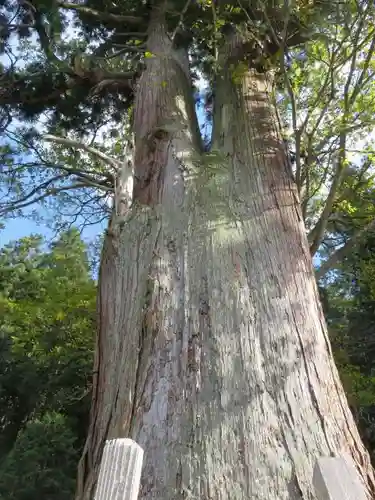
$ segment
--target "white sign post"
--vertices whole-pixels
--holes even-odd
[[[130,439],[114,439],[106,442],[103,453],[95,496],[95,500],[137,500],[139,489],[143,458],[143,450],[137,443]]]
[[[366,495],[365,488],[361,481],[359,476],[353,465],[348,463],[343,457],[323,457],[316,461],[313,477],[313,483],[318,500],[368,500],[368,496]]]

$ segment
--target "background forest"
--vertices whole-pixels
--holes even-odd
[[[0,329],[1,333],[0,392],[1,423],[0,432],[0,498],[6,500],[36,500],[40,498],[71,499],[74,493],[77,463],[83,446],[88,424],[94,343],[96,282],[93,277],[92,250],[87,247],[75,229],[61,234],[48,249],[41,238],[32,236],[7,245],[0,250]],[[367,239],[343,264],[334,277],[320,288],[336,362],[363,440],[370,452],[375,466],[375,237]]]
[[[82,4],[47,0],[20,2],[0,1],[0,221],[8,226],[24,217],[44,223],[58,235],[52,240],[33,235],[6,244],[0,243],[0,500],[71,499],[74,493],[77,464],[83,447],[88,424],[96,320],[95,305],[100,241],[90,244],[81,239],[81,228],[98,226],[108,220],[119,167],[126,161],[132,96],[128,83],[152,55],[145,49],[142,18],[148,2],[124,2],[134,16],[121,14],[124,10],[101,1]],[[300,2],[295,3],[287,45],[285,37],[271,54],[259,47],[259,67],[274,67],[277,85],[274,93],[300,199],[335,359],[357,424],[375,465],[375,156],[373,131],[375,120],[375,35],[374,8],[371,2],[332,2]],[[206,149],[210,146],[213,93],[211,83],[220,31],[225,22],[250,23],[240,0],[218,11],[212,1],[203,0],[171,6],[169,24],[182,45],[190,45],[189,32],[196,42],[191,52],[192,75],[199,121]],[[260,0],[255,10],[261,13],[253,33],[271,33],[281,25]],[[218,161],[213,152],[206,155],[204,165],[211,167]],[[293,39],[294,13],[298,12],[298,39]],[[241,79],[243,63],[233,68],[233,78]]]

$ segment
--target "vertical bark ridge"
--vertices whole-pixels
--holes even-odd
[[[218,101],[215,146],[228,155],[230,162],[230,173],[235,182],[232,191],[232,205],[236,206],[237,226],[243,237],[242,244],[235,245],[235,251],[243,263],[240,281],[245,292],[248,311],[256,310],[255,317],[262,317],[262,324],[251,323],[247,333],[251,343],[258,344],[262,368],[257,370],[254,362],[248,367],[258,381],[253,380],[251,385],[263,385],[264,397],[262,404],[253,406],[253,411],[262,415],[265,420],[274,420],[274,428],[268,434],[269,444],[262,443],[264,451],[269,454],[269,467],[273,453],[280,454],[273,473],[280,483],[265,479],[271,492],[257,495],[261,498],[302,498],[297,491],[289,497],[287,480],[293,489],[297,483],[303,498],[313,498],[311,479],[314,462],[318,456],[349,452],[366,484],[373,488],[373,477],[368,455],[362,444],[347,405],[346,400],[332,357],[322,312],[317,299],[317,292],[303,224],[299,215],[298,200],[277,127],[278,120],[272,113],[270,97],[271,86],[267,76],[250,71],[244,76],[240,86],[233,83],[229,69],[217,83],[216,96]],[[261,453],[257,452],[252,456],[253,464],[259,463]],[[283,443],[277,451],[278,435],[281,431]],[[259,450],[259,444],[252,449]]]
[[[90,426],[84,452],[80,462],[78,479],[77,498],[88,499],[92,497],[105,440],[126,435],[131,416],[132,400],[136,381],[135,377],[137,365],[139,342],[139,332],[141,328],[143,299],[146,291],[147,278],[158,233],[158,220],[151,209],[144,209],[132,214],[127,223],[127,231],[123,231],[120,241],[114,241],[117,235],[107,235],[103,250],[99,281],[98,314],[99,319],[95,363],[94,367],[93,398],[91,408]]]
[[[167,362],[165,342],[176,347],[177,342],[186,344],[183,331],[179,332],[180,338],[171,338],[173,310],[181,310],[185,302],[181,291],[173,289],[177,281],[176,272],[185,280],[181,262],[185,251],[184,240],[187,229],[184,171],[191,160],[193,150],[200,148],[200,143],[190,83],[187,79],[186,65],[187,57],[175,52],[165,31],[161,11],[157,22],[154,18],[149,26],[148,49],[154,55],[147,60],[146,68],[140,79],[135,104],[133,131],[135,136],[133,204],[124,220],[111,222],[103,249],[99,285],[98,313],[99,321],[97,340],[94,383],[90,427],[78,474],[77,500],[92,499],[105,439],[133,436],[139,432],[139,414],[143,412],[152,420],[143,419],[143,428],[149,430],[150,440],[139,435],[138,443],[150,443],[145,448],[150,464],[154,462],[165,471],[166,464],[159,457],[163,448],[157,440],[166,433],[155,424],[163,413],[166,401],[175,397],[163,378],[153,368]],[[148,391],[151,385],[156,394],[157,408]],[[179,374],[176,370],[169,376],[178,380]],[[159,445],[152,446],[150,439]]]
[[[172,143],[176,138],[185,136],[197,150],[201,149],[199,130],[193,102],[191,97],[192,86],[188,74],[188,64],[187,55],[182,51],[177,51],[173,48],[171,40],[166,32],[165,22],[160,10],[156,17],[151,20],[147,45],[150,57],[146,60],[146,68],[139,80],[135,103],[134,127],[136,148],[135,153],[135,167],[134,198],[144,204],[154,205],[160,201],[160,196],[163,185],[164,170]]]

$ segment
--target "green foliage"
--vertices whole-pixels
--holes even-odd
[[[20,432],[12,449],[6,457],[0,467],[0,500],[36,500],[41,498],[59,500],[69,500],[74,497],[76,468],[79,457],[78,451],[75,445],[76,438],[65,416],[57,413],[46,413],[42,418],[34,420],[26,424],[25,428]]]
[[[351,408],[356,419],[363,439],[370,452],[374,465],[375,462],[375,306],[375,234],[369,234],[366,240],[350,255],[342,262],[340,270],[324,287],[325,305],[325,312],[329,327],[329,331],[335,359]]]
[[[14,39],[21,45],[24,53],[21,64],[15,65],[11,61],[4,73],[6,91],[1,94],[1,103],[16,112],[18,116],[29,119],[47,110],[52,111],[50,124],[62,126],[67,129],[92,129],[104,120],[103,114],[117,110],[124,111],[132,102],[134,81],[129,72],[136,77],[143,68],[144,62],[151,54],[144,46],[151,11],[150,2],[138,2],[126,0],[117,5],[107,0],[87,0],[83,3],[57,2],[38,0],[32,4],[24,3],[18,8],[10,1],[6,0],[2,3],[0,23],[2,27],[2,49],[8,57],[14,51]],[[166,10],[166,24],[169,31],[176,34],[176,44],[195,50],[195,69],[207,70],[206,74],[210,79],[216,66],[215,54],[223,39],[222,30],[233,24],[244,27],[251,46],[252,56],[266,58],[273,56],[278,49],[274,34],[279,37],[284,29],[284,8],[281,2],[255,0],[236,5],[225,2],[186,2],[182,0],[173,0]],[[328,2],[319,2],[318,6],[309,2],[293,2],[288,13],[289,20],[286,41],[289,46],[302,43],[315,28],[323,13],[339,13],[340,9]],[[72,28],[76,29],[74,38],[69,34]],[[13,46],[9,43],[13,35]]]
[[[341,23],[333,22],[328,18],[320,20],[320,37],[313,37],[301,47],[295,47],[288,52],[283,71],[279,72],[280,87],[283,91],[283,99],[279,104],[285,121],[289,126],[289,142],[295,154],[295,177],[302,201],[303,213],[311,241],[317,249],[324,238],[329,239],[333,222],[345,215],[347,220],[356,221],[357,228],[365,225],[374,214],[369,207],[374,204],[368,197],[363,184],[364,180],[370,181],[374,166],[371,134],[374,128],[375,104],[373,82],[375,76],[373,62],[375,52],[374,33],[374,5],[347,3],[348,10]],[[365,210],[368,215],[367,222],[363,216]],[[324,231],[316,231],[317,226]]]
[[[60,492],[54,498],[67,498],[72,495],[77,456],[83,445],[87,430],[93,359],[93,336],[95,329],[95,283],[90,274],[86,247],[75,229],[62,234],[49,248],[43,248],[43,240],[35,235],[9,244],[0,250],[0,405],[2,412],[0,431],[0,457],[3,461],[1,492],[7,491],[5,498],[52,498],[47,492]],[[18,475],[22,478],[12,482],[19,489],[11,488],[12,479]]]
[[[331,217],[330,230],[335,233],[345,234],[349,238],[356,230],[362,228],[371,222],[375,217],[375,185],[373,171],[373,160],[368,150],[368,158],[363,164],[356,168],[348,169],[344,178],[333,207],[333,213]]]

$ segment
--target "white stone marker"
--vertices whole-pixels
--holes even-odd
[[[137,500],[139,489],[143,458],[143,449],[134,441],[130,439],[113,439],[106,442],[103,453],[95,496],[95,500]]]
[[[342,457],[323,457],[317,460],[314,470],[313,477],[313,483],[316,495],[318,500],[368,500],[364,486],[354,466]]]

